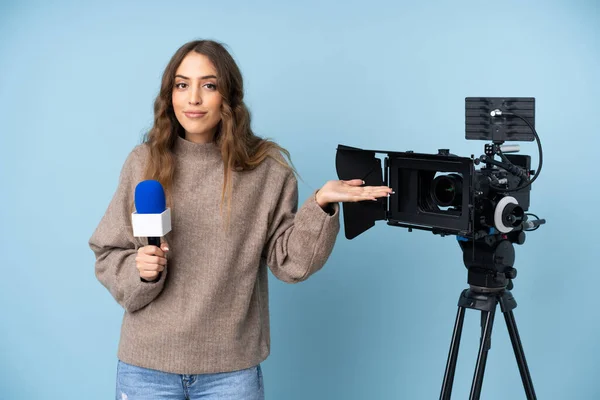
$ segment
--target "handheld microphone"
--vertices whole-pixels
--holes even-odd
[[[147,237],[149,245],[160,247],[160,238],[171,231],[171,214],[170,209],[166,207],[166,202],[164,190],[160,182],[153,180],[146,180],[141,182],[136,186],[134,200],[136,211],[132,213],[133,237]]]

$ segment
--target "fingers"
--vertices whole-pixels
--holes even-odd
[[[365,184],[365,182],[361,179],[351,179],[353,180],[349,180],[341,181],[352,186],[361,186]]]
[[[375,201],[379,198],[384,198],[396,193],[391,188],[384,186],[380,186],[378,187],[366,187],[356,188],[360,190],[358,190],[353,192],[351,201],[358,202],[358,201],[371,200]]]
[[[158,276],[159,273],[157,272],[144,271],[140,271],[140,277],[145,279],[146,280],[150,281],[155,280]]]
[[[155,280],[164,269],[165,267],[161,265],[151,265],[144,263],[137,263],[136,266],[138,270],[140,278],[151,281]]]
[[[153,279],[157,277],[159,272],[164,270],[167,263],[166,254],[168,251],[168,243],[162,242],[160,247],[154,246],[144,246],[138,249],[138,253],[136,257],[136,267],[138,270],[141,277],[145,279]]]
[[[167,261],[165,257],[154,256],[146,255],[138,255],[136,258],[136,262],[144,263],[149,264],[155,264],[166,265]]]
[[[345,202],[356,202],[368,200],[376,200],[382,197],[388,197],[395,192],[389,186],[364,186],[365,182],[361,179],[353,179],[349,180],[328,181],[317,193],[317,202],[322,203]]]
[[[160,240],[161,240],[161,244],[160,246],[161,250],[166,251],[168,251],[169,250],[167,241],[163,238],[165,237],[161,237]]]
[[[378,191],[386,191],[389,193],[393,194],[393,193],[392,189],[387,186],[362,186],[365,185],[365,181],[360,179],[353,179],[351,180],[341,181],[344,183],[353,186],[358,187],[362,189]]]
[[[161,242],[161,248],[152,245],[144,246],[139,249],[138,250],[138,254],[147,255],[154,255],[162,257],[166,256],[165,255],[165,244]]]
[[[163,268],[167,265],[167,261],[165,258],[153,256],[137,256],[135,260],[136,260],[136,264],[139,269],[154,270],[158,270],[158,268]]]
[[[392,189],[386,186],[364,186],[362,187],[357,187],[349,188],[349,193],[356,195],[372,195],[380,197],[396,193]]]
[[[159,272],[164,271],[165,267],[165,265],[160,264],[156,264],[141,262],[136,263],[136,267],[140,273],[145,272],[143,271],[150,272]]]
[[[168,243],[166,242],[162,242],[160,247],[162,251],[166,254],[169,250]]]

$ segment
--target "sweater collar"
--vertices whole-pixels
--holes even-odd
[[[205,143],[195,143],[185,139],[178,135],[177,136],[173,149],[175,154],[183,156],[187,156],[207,158],[221,159],[221,153],[220,149],[215,142]]]

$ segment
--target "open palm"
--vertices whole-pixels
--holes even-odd
[[[392,189],[386,186],[363,186],[363,181],[360,179],[355,179],[351,180],[335,180],[329,181],[317,192],[316,199],[318,204],[323,207],[330,203],[341,202],[356,202],[368,200],[375,200],[381,197],[386,197],[393,193]]]

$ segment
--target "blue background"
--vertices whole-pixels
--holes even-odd
[[[226,42],[244,74],[247,97],[256,134],[274,139],[289,150],[304,181],[300,183],[301,201],[328,180],[337,179],[334,162],[337,143],[366,148],[428,152],[447,147],[459,155],[482,154],[484,142],[464,140],[464,98],[470,96],[531,96],[536,98],[536,124],[544,149],[544,169],[533,187],[530,210],[549,221],[517,249],[515,294],[518,304],[515,315],[539,399],[600,399],[600,325],[598,290],[600,275],[596,245],[598,178],[598,114],[600,87],[600,14],[598,1],[558,1],[336,2],[331,0],[287,3],[271,1],[245,2],[60,2],[2,1],[0,12],[0,146],[2,273],[0,279],[0,396],[4,399],[106,399],[114,397],[116,354],[122,310],[95,278],[93,254],[86,244],[112,196],[124,158],[152,123],[152,106],[164,67],[179,45],[200,37]],[[341,233],[326,268],[302,284],[288,285],[271,278],[272,354],[264,364],[266,399],[436,399],[439,395],[459,294],[466,286],[466,272],[456,240],[379,224],[350,242]],[[503,317],[497,314],[482,394],[483,399],[521,399],[525,397]],[[452,398],[468,398],[479,338],[479,314],[468,310]],[[535,143],[522,143],[522,152],[538,160]]]

